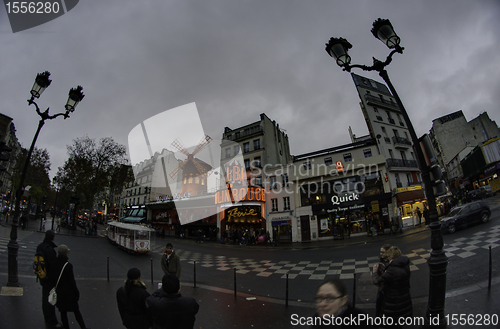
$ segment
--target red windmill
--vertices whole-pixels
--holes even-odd
[[[183,175],[180,194],[183,194],[190,191],[192,196],[204,194],[207,192],[207,173],[212,170],[212,166],[194,157],[194,156],[211,142],[212,138],[207,135],[205,135],[192,153],[189,153],[182,143],[177,139],[170,144],[187,156],[187,159],[182,162],[175,170],[170,173],[170,178],[175,178],[179,170],[182,170]]]

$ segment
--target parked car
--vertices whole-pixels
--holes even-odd
[[[485,190],[485,195],[486,197],[490,197],[494,195],[493,191],[492,190],[491,185],[487,184],[489,185],[486,185],[482,187],[481,188]]]
[[[460,206],[453,209],[451,211],[448,215],[441,220],[441,229],[443,232],[454,233],[457,229],[464,228],[471,224],[481,222],[485,223],[489,220],[491,213],[489,208],[484,201],[477,201]]]

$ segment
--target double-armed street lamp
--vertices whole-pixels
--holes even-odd
[[[78,104],[84,97],[81,86],[70,89],[68,99],[65,106],[65,112],[59,113],[52,115],[49,114],[49,107],[46,111],[41,112],[39,107],[35,101],[35,98],[39,98],[44,91],[51,83],[49,71],[38,74],[31,90],[31,97],[28,101],[28,105],[35,105],[37,114],[41,117],[30,148],[27,155],[24,165],[19,184],[16,191],[15,207],[10,236],[10,240],[8,244],[8,279],[7,286],[19,287],[18,274],[18,266],[17,257],[19,247],[17,241],[17,230],[20,213],[20,203],[24,190],[24,182],[30,161],[38,135],[46,120],[51,120],[63,115],[64,119],[69,118],[69,114],[73,112]]]
[[[417,159],[420,168],[428,203],[429,211],[431,234],[431,246],[432,250],[428,262],[430,274],[428,305],[426,315],[426,325],[435,324],[437,316],[439,319],[438,327],[444,327],[444,311],[446,288],[446,272],[448,260],[443,249],[444,244],[441,229],[441,224],[438,219],[438,215],[436,205],[435,195],[431,181],[430,174],[423,152],[413,126],[403,105],[395,89],[390,80],[385,67],[390,64],[392,60],[392,56],[396,53],[402,54],[404,49],[400,44],[400,38],[395,32],[389,20],[380,18],[373,23],[373,27],[371,31],[376,38],[382,41],[391,51],[384,62],[373,57],[373,66],[351,64],[351,58],[348,54],[348,50],[353,47],[345,38],[331,38],[326,45],[326,50],[329,55],[335,59],[337,64],[345,71],[350,72],[352,68],[358,68],[367,71],[377,71],[386,83],[395,99],[408,128],[410,134]]]

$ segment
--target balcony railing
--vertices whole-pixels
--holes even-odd
[[[411,147],[412,143],[407,139],[403,137],[392,136],[392,141],[395,147],[400,147],[407,148]]]
[[[387,160],[386,158],[387,167],[390,168],[396,167],[411,168],[418,168],[417,161],[415,160],[410,160],[398,159],[388,158]]]
[[[382,105],[391,109],[394,109],[399,111],[399,108],[397,104],[393,101],[392,102],[388,100],[383,99],[367,94],[364,96],[367,103],[372,103],[376,105]]]

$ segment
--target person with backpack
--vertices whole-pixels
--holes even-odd
[[[51,271],[57,258],[55,248],[57,247],[54,242],[55,237],[55,233],[52,229],[45,232],[45,237],[42,243],[37,246],[35,257],[35,269],[37,277],[42,287],[42,309],[45,321],[47,325],[53,328],[63,328],[63,326],[58,322],[55,311],[55,307],[48,302],[48,297],[51,289],[55,286],[57,277],[55,272]]]

